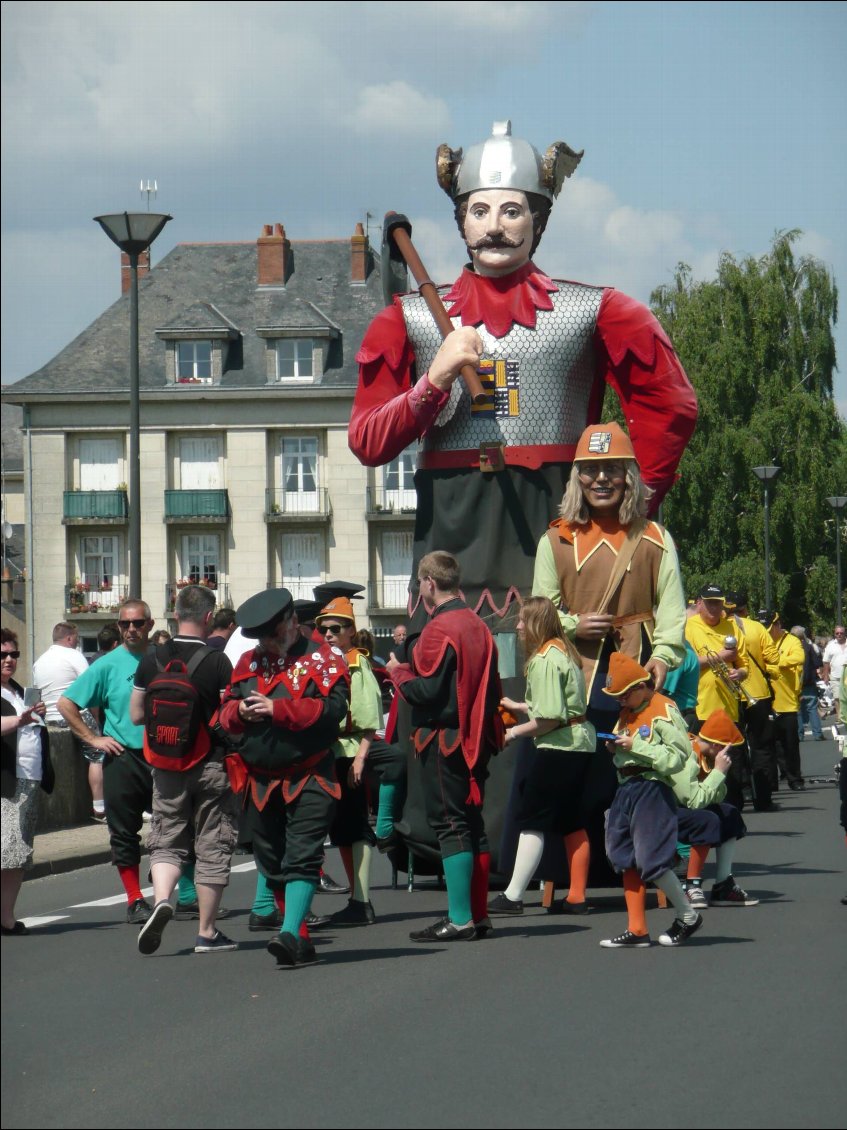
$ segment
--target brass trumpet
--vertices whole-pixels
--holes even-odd
[[[749,706],[755,705],[758,700],[749,694],[741,684],[732,679],[730,668],[713,649],[706,647],[701,650],[701,654],[706,660],[715,677],[739,703],[743,703]],[[727,649],[734,650],[737,646],[737,639],[732,636],[727,636],[724,641],[724,645]]]

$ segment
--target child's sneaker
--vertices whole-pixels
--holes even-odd
[[[693,922],[687,923],[680,918],[676,918],[666,932],[660,935],[659,942],[661,946],[678,946],[688,940],[703,924],[703,917],[698,913],[696,918]]]
[[[692,882],[690,881],[683,884],[689,902],[691,906],[699,911],[707,908],[709,904],[699,882]]]
[[[710,892],[709,905],[715,907],[741,907],[758,905],[759,900],[751,896],[736,884],[733,877],[729,876],[726,880],[714,886]]]
[[[624,933],[613,938],[601,940],[599,944],[604,948],[648,948],[651,944],[651,939],[649,934],[641,935],[637,935],[627,929]]]

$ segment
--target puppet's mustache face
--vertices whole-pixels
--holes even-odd
[[[484,236],[474,242],[468,242],[467,247],[472,252],[488,249],[514,249],[522,247],[525,241],[524,239],[513,239],[503,233],[498,235]]]

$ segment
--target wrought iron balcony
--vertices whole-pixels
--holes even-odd
[[[329,520],[332,512],[328,489],[324,488],[307,491],[291,491],[280,488],[267,488],[266,493],[265,522],[270,523],[289,521],[305,522],[313,521],[324,522]]]
[[[103,580],[95,579],[91,581],[81,580],[65,587],[65,611],[67,615],[75,618],[84,615],[96,615],[107,618],[116,616],[120,606],[127,597],[128,593],[126,584],[116,584]]]
[[[417,497],[415,489],[387,489],[383,487],[367,487],[367,509],[366,514],[368,519],[397,518],[412,516],[416,513],[417,505]]]
[[[226,489],[210,489],[206,490],[165,490],[165,523],[210,523],[219,524],[226,521],[229,515],[228,493]]]
[[[385,579],[377,581],[370,581],[368,586],[369,608],[373,611],[406,613],[408,605],[408,579],[399,580],[393,579]]]
[[[94,522],[106,524],[126,524],[128,515],[127,491],[122,489],[103,491],[64,491],[63,524],[78,524]]]

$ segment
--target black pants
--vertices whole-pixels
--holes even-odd
[[[437,836],[442,858],[469,851],[475,854],[489,851],[481,805],[468,804],[471,787],[470,773],[460,747],[446,757],[439,751],[437,737],[420,755],[425,808],[428,821]],[[481,754],[474,769],[474,774],[480,793],[484,795],[484,782],[487,775],[488,754]]]
[[[800,758],[798,724],[798,712],[786,712],[774,715],[773,725],[776,747],[777,759],[780,771],[784,774],[790,786],[798,785],[803,783]]]
[[[750,706],[744,707],[744,719],[747,741],[750,752],[753,784],[754,808],[765,809],[769,807],[772,801],[772,793],[777,776],[777,763],[773,727],[771,716],[772,703],[770,699],[763,699]]]
[[[542,832],[545,836],[554,834],[565,835],[586,828],[588,821],[582,803],[585,780],[590,761],[596,755],[592,752],[542,748],[537,748],[526,777],[519,787],[520,800],[516,818],[518,830]]]
[[[249,799],[243,823],[243,835],[251,840],[257,867],[272,890],[281,890],[288,881],[301,880],[317,884],[319,880],[324,841],[331,825],[336,801],[311,777],[297,797],[289,806],[284,803],[281,788],[276,788],[261,811]]]
[[[103,790],[113,863],[117,867],[137,866],[141,858],[141,840],[139,834],[142,828],[144,811],[152,812],[152,770],[144,759],[142,750],[126,748],[120,756],[107,755],[104,761]]]
[[[366,763],[365,781],[355,788],[349,784],[349,771],[353,758],[336,759],[336,769],[342,794],[337,806],[330,835],[333,845],[341,847],[364,841],[373,844],[376,838],[369,821],[368,794],[368,780],[372,773],[378,782],[393,785],[402,791],[396,799],[396,811],[401,811],[405,792],[406,778],[406,758],[396,746],[391,745],[382,739],[376,738],[371,743]]]

